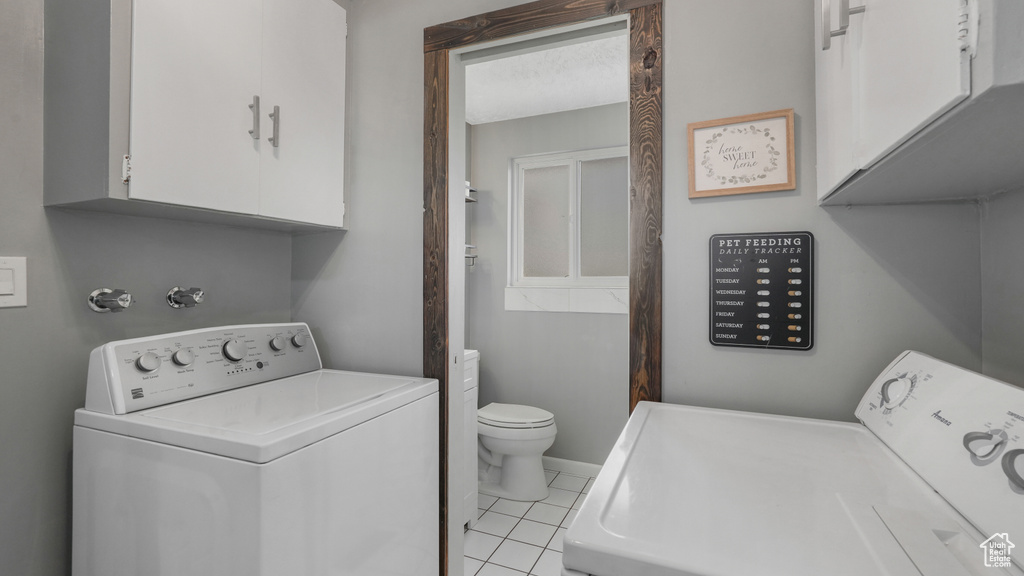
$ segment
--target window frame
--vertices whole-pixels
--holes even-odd
[[[581,271],[581,248],[582,228],[580,218],[582,203],[581,179],[583,162],[614,158],[624,158],[626,162],[628,186],[629,152],[627,145],[601,148],[529,155],[510,159],[508,198],[508,222],[506,240],[508,251],[508,273],[506,287],[511,288],[575,288],[628,289],[628,268],[622,276],[582,276]],[[569,185],[566,195],[569,220],[566,231],[568,237],[568,265],[569,275],[565,277],[528,277],[523,274],[524,241],[525,233],[523,188],[525,171],[542,167],[569,166]],[[625,197],[627,222],[629,217],[629,200]],[[627,236],[626,252],[628,259],[629,249]]]

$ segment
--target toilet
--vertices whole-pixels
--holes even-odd
[[[553,444],[557,431],[552,413],[535,407],[512,404],[491,403],[477,410],[479,467],[479,492],[496,497],[521,501],[535,501],[547,498],[548,490],[542,463],[542,455]]]

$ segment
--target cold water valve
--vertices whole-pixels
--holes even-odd
[[[202,289],[193,287],[186,289],[176,286],[168,291],[166,298],[169,305],[173,308],[177,309],[194,307],[203,302],[205,295]]]

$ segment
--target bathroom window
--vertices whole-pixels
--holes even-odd
[[[506,309],[587,312],[626,313],[628,278],[628,150],[624,147],[611,148],[521,157],[512,160],[509,202],[509,280],[506,292]]]

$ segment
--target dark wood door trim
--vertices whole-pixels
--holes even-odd
[[[447,575],[448,461],[449,416],[448,363],[449,348],[448,333],[448,259],[449,255],[448,236],[449,222],[448,199],[448,72],[449,58],[446,50],[425,53],[424,160],[423,290],[423,376],[439,379],[440,427],[440,495],[439,516],[441,569],[439,574]]]
[[[427,28],[424,32],[424,145],[423,375],[440,380],[440,574],[447,575],[448,492],[448,361],[449,356],[448,293],[449,278],[448,211],[449,50],[477,43],[621,14],[630,13],[630,228],[629,303],[630,351],[629,412],[640,400],[661,401],[662,273],[662,184],[663,178],[662,79],[663,57],[661,0],[542,0]]]

